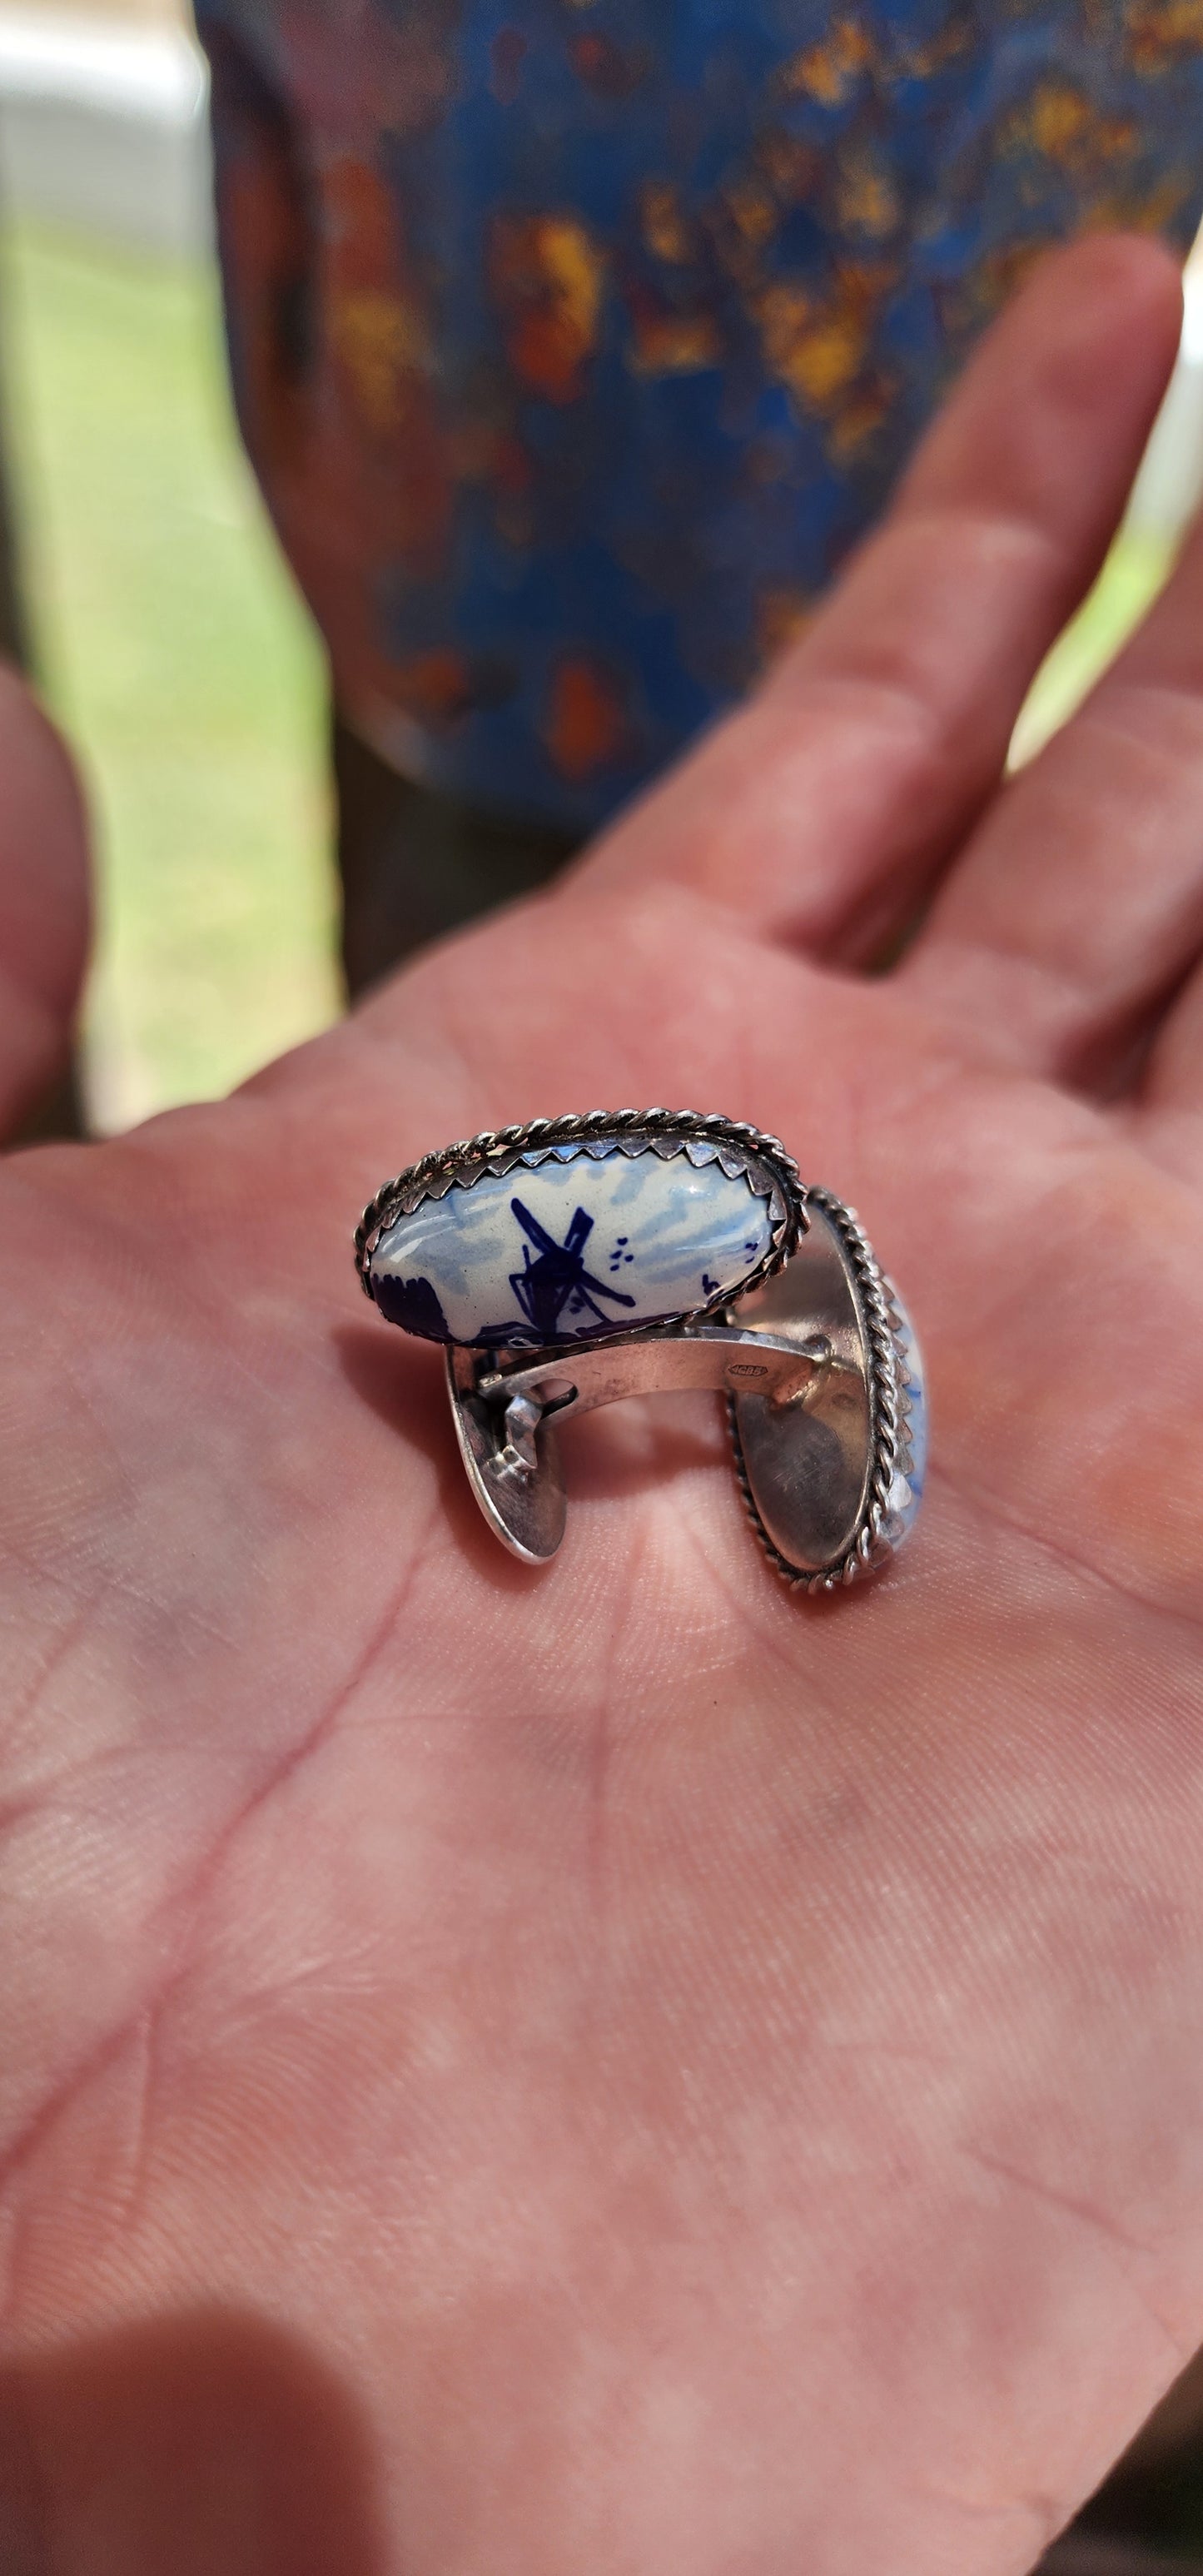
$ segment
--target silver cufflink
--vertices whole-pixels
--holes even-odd
[[[773,1563],[792,1583],[827,1592],[883,1565],[907,1537],[920,1506],[926,1450],[925,1380],[912,1325],[852,1212],[828,1190],[805,1185],[783,1145],[743,1121],[657,1109],[563,1116],[482,1134],[428,1155],[382,1187],[357,1228],[354,1253],[363,1288],[390,1322],[444,1346],[453,1418],[468,1478],[488,1525],[514,1555],[532,1566],[552,1558],[564,1537],[567,1505],[559,1432],[577,1415],[629,1396],[704,1387],[726,1396],[738,1479],[753,1523]]]

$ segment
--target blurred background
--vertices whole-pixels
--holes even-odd
[[[272,1055],[325,1024],[339,1007],[326,716],[321,649],[272,533],[238,439],[227,384],[212,237],[205,62],[173,0],[127,0],[123,10],[65,12],[35,5],[0,9],[0,354],[11,570],[4,616],[85,769],[100,860],[99,942],[84,1035],[84,1084],[91,1123],[112,1131],[174,1102],[223,1091]]]
[[[0,643],[28,666],[73,744],[91,792],[99,875],[99,936],[83,1039],[82,1079],[88,1123],[110,1133],[172,1103],[221,1093],[281,1050],[325,1026],[341,1009],[326,676],[320,644],[275,541],[236,432],[226,373],[211,214],[206,66],[178,0],[107,0],[95,8],[0,3]],[[1074,705],[1163,581],[1203,483],[1203,255],[1189,261],[1181,358],[1118,541],[1091,598],[1048,660],[1017,728],[1012,758],[1025,760]],[[1091,2507],[1045,2562],[1049,2576],[1118,2576],[1203,2562],[1203,2374],[1196,2365]]]
[[[84,1038],[85,1105],[92,1125],[111,1132],[171,1103],[223,1091],[271,1056],[326,1024],[340,1006],[325,687],[320,646],[269,525],[235,428],[225,368],[211,215],[206,66],[179,0],[112,0],[67,11],[40,0],[0,8],[0,362],[9,562],[0,617],[76,747],[91,791],[99,860],[99,941]],[[1191,265],[1182,360],[1123,534],[1090,603],[1051,657],[1017,732],[1015,757],[1026,757],[1075,701],[1162,579],[1203,475],[1203,260]]]

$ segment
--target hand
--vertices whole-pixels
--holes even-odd
[[[756,699],[625,820],[560,890],[430,954],[353,1020],[222,1103],[162,1117],[120,1143],[13,1156],[0,1172],[2,1553],[0,2280],[6,2356],[0,2437],[17,2565],[98,2576],[1018,2576],[1100,2475],[1203,2333],[1203,546],[1078,720],[1011,784],[999,772],[1029,677],[1101,558],[1173,355],[1178,283],[1155,247],[1095,240],[1041,268],[936,425],[886,525]],[[708,1400],[617,1409],[568,1434],[569,1537],[543,1576],[507,1561],[478,1520],[454,1455],[438,1359],[367,1312],[350,1270],[350,1227],[381,1175],[455,1135],[548,1111],[662,1101],[755,1119],[855,1206],[913,1308],[930,1359],[935,1463],[911,1551],[875,1585],[824,1605],[790,1595],[750,1535]],[[71,840],[64,786],[48,766],[49,822],[5,827],[11,915],[32,919],[40,851]],[[12,976],[45,998],[70,983],[70,921],[39,983],[14,935]],[[924,914],[891,974],[862,971]]]

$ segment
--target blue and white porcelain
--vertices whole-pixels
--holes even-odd
[[[595,1136],[503,1157],[503,1167],[471,1164],[384,1226],[366,1264],[369,1289],[385,1317],[426,1338],[477,1348],[540,1346],[630,1330],[679,1318],[736,1295],[771,1252],[786,1213],[780,1187],[767,1167],[701,1136],[680,1140]]]
[[[925,1479],[928,1442],[928,1412],[925,1371],[916,1333],[908,1311],[891,1285],[890,1300],[897,1321],[893,1331],[900,1394],[901,1436],[895,1470],[886,1503],[883,1535],[892,1549],[900,1547],[909,1535],[919,1511]]]

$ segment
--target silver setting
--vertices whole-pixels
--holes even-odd
[[[804,1399],[825,1361],[792,1339],[743,1330],[737,1325],[703,1323],[580,1341],[570,1348],[522,1354],[499,1367],[495,1356],[450,1346],[446,1355],[449,1391],[461,1454],[481,1512],[503,1544],[526,1563],[544,1563],[560,1547],[566,1524],[567,1499],[559,1439],[560,1422],[625,1398],[686,1389],[714,1390],[732,1400],[751,1387],[780,1407]]]
[[[470,1188],[485,1175],[498,1176],[549,1157],[556,1147],[569,1144],[611,1152],[614,1139],[620,1152],[633,1156],[651,1152],[668,1161],[697,1143],[713,1148],[729,1175],[763,1173],[771,1185],[769,1204],[772,1232],[769,1249],[744,1280],[740,1295],[771,1277],[789,1259],[806,1227],[805,1195],[796,1164],[779,1140],[747,1122],[734,1122],[716,1113],[676,1112],[654,1107],[648,1110],[594,1111],[527,1122],[460,1141],[427,1156],[385,1184],[365,1210],[355,1236],[355,1264],[366,1295],[373,1297],[368,1268],[380,1237],[399,1216],[410,1214],[427,1199],[442,1197],[451,1187]],[[731,1293],[726,1288],[704,1304],[688,1310],[691,1317],[721,1312]]]
[[[430,1198],[547,1158],[556,1146],[671,1157],[704,1142],[732,1177],[742,1172],[769,1186],[770,1246],[734,1297],[728,1289],[704,1306],[664,1322],[532,1348],[445,1347],[448,1391],[463,1463],[483,1517],[509,1551],[531,1566],[548,1562],[563,1541],[568,1506],[559,1439],[562,1421],[628,1397],[688,1388],[715,1390],[725,1398],[739,1486],[749,1519],[772,1565],[790,1585],[814,1595],[845,1588],[888,1562],[913,1517],[919,1490],[899,1482],[911,1474],[909,1364],[894,1294],[853,1211],[827,1189],[804,1186],[784,1146],[744,1121],[657,1109],[562,1116],[485,1132],[428,1155],[383,1186],[366,1210],[355,1237],[356,1268],[368,1296],[371,1257],[385,1228]]]
[[[736,1394],[728,1394],[728,1414],[737,1476],[748,1515],[771,1563],[791,1585],[816,1595],[847,1586],[890,1561],[897,1542],[890,1534],[890,1496],[897,1472],[908,1473],[912,1465],[908,1434],[910,1409],[899,1337],[901,1322],[891,1287],[854,1212],[829,1190],[814,1185],[806,1193],[809,1207],[822,1217],[842,1254],[850,1301],[860,1328],[860,1369],[850,1353],[837,1354],[830,1335],[818,1328],[815,1295],[808,1296],[797,1271],[787,1274],[801,1347],[824,1345],[829,1358],[808,1394],[807,1410],[813,1420],[834,1377],[843,1377],[845,1387],[858,1376],[865,1413],[861,1491],[855,1512],[826,1564],[799,1564],[799,1548],[789,1555],[774,1536],[773,1479],[769,1479],[770,1502],[758,1478],[749,1404]],[[786,1301],[771,1291],[759,1301],[767,1326],[791,1331],[774,1310]],[[818,1249],[817,1227],[808,1240]]]

